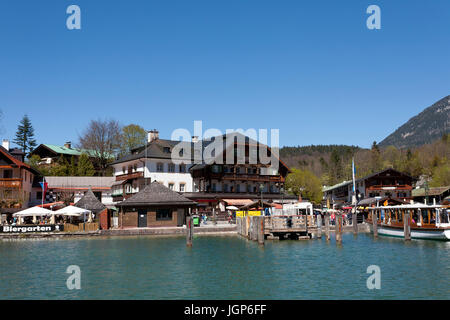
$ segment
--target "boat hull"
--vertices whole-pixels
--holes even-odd
[[[450,241],[450,229],[425,229],[415,228],[411,230],[411,239],[433,240]],[[377,230],[379,235],[395,237],[404,238],[404,229],[399,227],[393,227],[382,225],[378,225]],[[371,232],[373,233],[373,225],[370,225]]]

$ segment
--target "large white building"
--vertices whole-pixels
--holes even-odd
[[[175,163],[172,159],[172,154],[173,148],[180,142],[171,140],[159,139],[158,131],[153,130],[148,133],[148,141],[147,145],[132,150],[130,154],[111,163],[114,173],[115,181],[112,188],[112,194],[115,201],[120,201],[127,198],[136,193],[148,184],[156,180],[170,189],[179,192],[191,192],[195,189],[192,177],[189,171],[191,165],[187,163]]]

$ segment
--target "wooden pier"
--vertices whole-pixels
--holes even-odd
[[[313,216],[300,215],[296,216],[250,216],[238,217],[236,220],[238,234],[252,240],[258,240],[259,244],[263,244],[263,239],[308,239],[312,238],[312,235],[318,233],[317,219]]]

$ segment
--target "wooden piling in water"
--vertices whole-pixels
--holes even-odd
[[[187,234],[186,241],[186,246],[188,247],[192,247],[193,231],[193,221],[191,216],[188,216],[186,219]]]
[[[405,210],[404,219],[404,240],[406,241],[410,241],[411,239],[411,229],[410,231],[411,223],[410,214],[408,210]]]
[[[264,245],[265,239],[265,218],[264,216],[260,216],[258,220],[257,219],[258,233],[257,239],[258,237],[258,242],[260,245]]]
[[[318,214],[317,217],[317,238],[321,238],[322,236],[322,218],[321,214]]]
[[[357,218],[357,214],[356,209],[355,207],[355,212],[353,212],[352,216],[353,232],[356,236],[358,232]]]
[[[338,243],[342,243],[342,236],[343,222],[343,218],[342,214],[336,214],[336,226],[335,224],[336,242]]]
[[[325,215],[325,230],[326,240],[330,240],[330,216],[328,212]]]
[[[251,217],[250,218],[250,240],[256,241],[257,239],[257,227],[256,218],[258,217],[253,216]]]
[[[374,237],[377,237],[378,236],[377,225],[377,210],[372,210],[372,217],[373,229],[373,233]]]

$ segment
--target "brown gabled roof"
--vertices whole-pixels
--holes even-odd
[[[6,156],[6,158],[10,160],[13,164],[20,168],[24,168],[36,175],[39,175],[39,172],[27,164],[19,160],[10,154],[11,153],[2,146],[0,146],[0,153]]]
[[[100,202],[94,194],[91,188],[89,188],[89,189],[85,194],[75,205],[77,207],[89,210],[95,213],[97,213],[105,209],[107,207],[102,203]]]
[[[373,173],[361,178],[360,178],[355,181],[360,181],[368,179],[378,175],[387,171],[393,171],[399,174],[407,177],[412,179],[413,180],[417,180],[417,179],[403,172],[396,170],[395,169],[391,167],[392,168],[387,168],[383,170]]]
[[[131,197],[122,202],[118,203],[117,206],[150,206],[173,205],[194,205],[197,203],[188,199],[176,192],[155,181]]]

